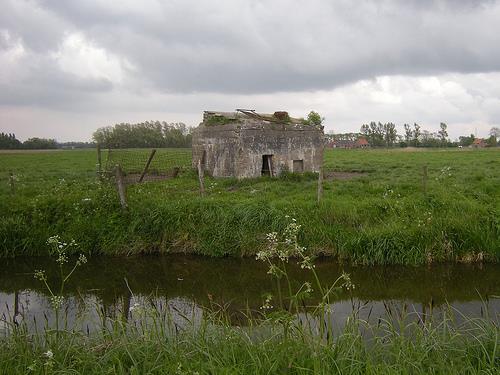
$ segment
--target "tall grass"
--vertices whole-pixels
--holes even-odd
[[[359,321],[353,321],[340,335],[330,342],[323,342],[299,329],[285,336],[279,327],[269,327],[263,331],[264,324],[247,328],[232,327],[220,321],[214,322],[207,318],[197,327],[188,326],[172,335],[165,329],[159,328],[144,330],[139,326],[115,324],[114,328],[106,330],[100,334],[88,335],[78,332],[64,332],[57,337],[49,331],[35,336],[19,330],[7,338],[0,339],[0,374],[48,373],[115,374],[359,374],[498,374],[498,327],[491,323],[478,320],[470,320],[458,327],[446,320],[437,325],[418,325],[414,323],[402,326],[382,321],[378,327],[368,327]]]
[[[149,182],[128,187],[129,212],[121,212],[113,184],[99,183],[95,177],[95,154],[89,151],[72,151],[44,154],[1,155],[0,176],[4,182],[0,188],[0,257],[47,254],[46,238],[56,233],[76,239],[85,253],[110,255],[145,253],[190,252],[214,256],[256,254],[266,232],[281,230],[284,226],[284,215],[293,214],[299,221],[309,223],[302,233],[304,244],[316,252],[363,264],[418,264],[443,261],[498,261],[500,257],[500,168],[496,168],[499,150],[403,152],[375,150],[371,151],[327,151],[325,157],[326,174],[333,172],[363,172],[353,178],[345,180],[333,178],[325,180],[324,197],[320,204],[316,203],[316,179],[314,175],[295,176],[289,175],[279,179],[264,178],[245,180],[206,178],[207,195],[199,198],[197,176],[186,167],[177,179]],[[11,196],[7,182],[8,170],[13,170],[17,177],[16,195]],[[423,195],[421,169],[424,164],[429,168],[428,194]]]

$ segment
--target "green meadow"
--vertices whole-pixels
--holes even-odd
[[[150,171],[181,167],[178,178],[155,179],[127,186],[128,210],[121,209],[113,177],[100,181],[96,176],[96,150],[76,150],[45,152],[4,152],[0,154],[0,256],[47,255],[47,238],[56,234],[67,240],[74,239],[79,245],[78,251],[88,254],[125,255],[147,253],[187,252],[213,256],[241,256],[254,255],[264,246],[266,233],[283,230],[290,215],[302,226],[299,236],[300,242],[312,252],[336,257],[341,260],[365,264],[420,264],[445,261],[500,261],[500,149],[406,150],[325,150],[323,197],[317,202],[318,177],[314,174],[295,175],[288,174],[278,178],[263,178],[243,180],[205,178],[206,195],[200,196],[197,174],[191,169],[190,151],[186,149],[161,149],[153,161]],[[139,173],[148,155],[148,150],[121,151],[103,152],[103,166],[120,163],[130,175]],[[424,184],[424,166],[427,166],[427,178]]]

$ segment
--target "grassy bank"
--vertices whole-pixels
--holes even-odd
[[[468,320],[460,327],[448,320],[424,324],[382,321],[378,326],[369,326],[353,319],[339,336],[320,339],[301,327],[289,328],[286,332],[272,319],[267,319],[246,327],[232,327],[214,315],[205,318],[195,327],[185,322],[180,329],[168,324],[168,318],[156,316],[147,328],[140,323],[109,322],[108,328],[89,335],[78,332],[48,330],[31,335],[18,329],[8,337],[0,338],[0,374],[76,374],[312,374],[495,374],[498,370],[498,326],[486,320]]]
[[[85,253],[117,255],[139,253],[184,251],[214,256],[255,254],[261,247],[266,233],[282,230],[286,224],[285,214],[293,216],[303,225],[300,238],[302,244],[314,251],[365,264],[384,263],[416,264],[438,261],[500,261],[500,150],[439,150],[427,151],[373,150],[367,151],[327,150],[325,157],[326,178],[324,184],[324,195],[320,205],[316,201],[316,176],[287,176],[277,179],[256,179],[239,181],[232,179],[206,179],[207,195],[199,197],[197,177],[191,170],[185,168],[178,178],[128,186],[129,212],[121,212],[114,185],[98,182],[95,177],[95,151],[63,151],[50,153],[0,154],[0,256],[42,255],[47,253],[46,239],[56,233],[67,239],[75,239]],[[422,171],[424,165],[428,166],[427,194],[423,194]],[[9,170],[15,174],[15,192],[11,193],[8,181]]]

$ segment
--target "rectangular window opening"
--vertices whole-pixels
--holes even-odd
[[[304,167],[303,160],[293,160],[293,173],[303,173],[304,171]]]

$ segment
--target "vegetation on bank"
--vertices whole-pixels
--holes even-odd
[[[316,197],[317,179],[315,175],[286,175],[277,179],[262,178],[238,181],[234,179],[205,179],[206,197],[199,197],[197,176],[189,167],[183,168],[178,178],[152,181],[128,186],[129,210],[122,213],[115,187],[112,183],[100,182],[96,177],[96,155],[94,151],[63,151],[56,153],[1,154],[0,171],[0,257],[48,254],[46,238],[58,234],[65,238],[74,238],[79,244],[79,250],[89,254],[118,255],[144,253],[190,252],[214,256],[231,255],[236,256],[257,254],[266,233],[283,229],[286,224],[285,215],[293,215],[301,223],[306,224],[299,235],[305,246],[314,251],[365,264],[417,264],[439,261],[500,261],[500,186],[499,149],[484,150],[422,151],[370,150],[326,150],[325,155],[325,177],[323,198],[318,205]],[[424,165],[428,166],[427,194],[423,192],[422,171]],[[10,191],[8,171],[14,172],[15,192]]]
[[[158,322],[156,328],[145,329],[141,324],[124,324],[117,320],[110,328],[88,336],[84,333],[63,331],[57,337],[54,331],[48,331],[34,335],[19,331],[7,338],[0,338],[0,374],[39,374],[62,373],[101,374],[371,374],[495,374],[498,370],[498,327],[483,320],[471,320],[461,327],[456,327],[449,321],[434,325],[430,324],[394,324],[384,321],[377,327],[364,327],[362,322],[354,321],[338,336],[329,343],[308,336],[299,330],[285,336],[282,329],[270,327],[272,321],[262,322],[260,326],[238,327],[229,326],[222,318],[215,321],[210,317],[204,319],[199,327],[192,329],[187,328],[173,335]]]
[[[321,283],[317,277],[314,260],[308,250],[299,243],[297,234],[302,227],[289,216],[283,232],[269,232],[257,257],[269,265],[269,272],[276,281],[288,285],[288,293],[266,296],[259,311],[247,309],[238,325],[234,325],[226,307],[214,304],[204,309],[193,307],[190,313],[167,303],[153,302],[154,298],[137,299],[133,305],[113,315],[101,309],[97,314],[96,330],[80,331],[78,321],[70,323],[62,317],[62,325],[58,315],[65,310],[65,300],[61,293],[75,268],[85,264],[81,257],[73,264],[68,258],[68,251],[73,245],[61,241],[59,237],[49,238],[53,256],[60,270],[60,279],[50,284],[43,269],[36,271],[34,276],[45,285],[50,295],[50,305],[57,320],[51,324],[47,317],[42,328],[34,329],[18,315],[0,320],[0,367],[0,373],[17,374],[85,373],[100,374],[303,374],[400,374],[493,374],[498,369],[499,331],[495,318],[466,319],[457,324],[451,312],[444,311],[442,316],[401,314],[389,315],[375,325],[364,322],[353,313],[339,333],[333,326],[336,311],[329,299],[342,289],[350,291],[355,287],[348,274],[343,274],[330,285]],[[287,260],[295,255],[303,267],[313,275],[316,282],[305,282],[296,290],[290,283]],[[314,288],[320,292],[320,302],[309,307],[307,303]]]

